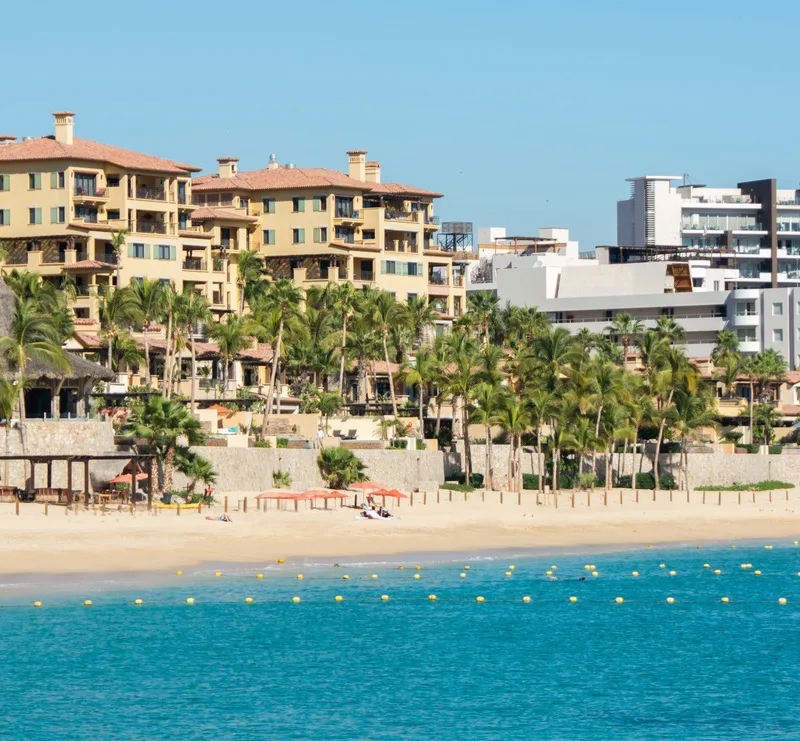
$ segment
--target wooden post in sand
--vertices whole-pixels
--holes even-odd
[[[587,503],[588,507],[591,507],[591,488],[587,493]]]
[[[738,494],[738,504],[741,505],[741,491],[739,491]]]
[[[789,491],[787,488],[785,491],[785,499],[788,503],[789,499]]]
[[[575,504],[575,495],[574,490],[573,488],[571,495],[571,506],[574,510]]]
[[[691,491],[687,490],[687,504],[690,503],[690,492]]]
[[[452,490],[453,489],[449,490],[449,502],[452,503]]]
[[[224,513],[228,513],[228,497],[227,494],[224,498]]]
[[[637,488],[635,491],[635,501],[638,505],[639,501],[639,492]]]
[[[131,499],[129,506],[130,514],[133,515],[134,513],[135,506],[133,500]]]
[[[752,492],[752,503],[755,504],[756,500],[756,493],[754,489]]]
[[[608,491],[607,488],[604,492],[604,506],[606,506],[607,508],[608,502]]]
[[[423,505],[427,505],[427,489],[424,493],[423,491]]]
[[[257,503],[257,511],[260,512],[261,510],[261,499],[260,501],[257,497],[256,501]]]
[[[503,492],[501,489],[500,494],[500,503],[502,506],[503,502]]]
[[[522,495],[520,490],[518,493],[518,505],[520,505],[521,507],[522,501]]]
[[[703,491],[702,498],[702,504],[705,505],[706,503],[706,493],[707,492]]]
[[[440,504],[440,490],[441,489],[437,488],[437,504]]]
[[[718,506],[721,506],[721,491],[718,491]]]
[[[619,502],[621,506],[623,503],[623,490],[624,489],[620,488],[619,493]]]
[[[482,489],[481,492],[481,499],[482,503],[485,502],[485,489]]]
[[[180,516],[181,512],[181,507],[180,503],[176,503],[176,512],[177,516]]]
[[[243,512],[247,514],[248,500],[248,499],[245,495],[243,502]],[[325,499],[327,505],[327,498],[326,500]]]
[[[198,502],[197,512],[200,514],[202,509],[202,502]]]
[[[46,501],[44,504],[44,515],[47,516],[48,516],[48,504]]]
[[[670,489],[670,503],[674,502],[673,501],[673,491],[674,490]]]
[[[769,490],[769,503],[772,503],[772,490]]]
[[[18,498],[15,502],[15,515],[19,516],[19,501]]]
[[[409,496],[410,502],[410,506],[413,507],[414,503],[414,491],[410,492],[410,498]]]

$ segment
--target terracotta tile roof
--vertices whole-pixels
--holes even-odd
[[[115,270],[116,266],[112,264],[94,260],[83,260],[73,263],[64,264],[63,268],[65,271],[76,270],[94,270],[98,271]]]
[[[162,173],[186,175],[192,172],[199,172],[202,168],[101,143],[74,137],[73,144],[67,145],[56,141],[54,137],[49,136],[26,141],[12,142],[0,147],[0,161],[29,161],[52,160],[84,160],[108,163],[126,169],[152,171]]]
[[[201,221],[214,219],[236,221],[257,222],[257,218],[231,210],[222,208],[202,207],[191,212],[190,217],[193,221]]]
[[[367,372],[368,374],[387,375],[387,365],[385,361],[381,360],[377,360],[375,361],[368,361],[366,364]],[[390,374],[394,374],[398,371],[400,367],[398,364],[390,362],[388,366]],[[357,368],[357,362],[355,360],[351,362],[349,367],[351,371],[355,371]]]
[[[800,371],[787,371],[785,375],[787,383],[791,384],[795,384],[800,382]]]
[[[779,407],[779,412],[786,416],[796,416],[800,414],[800,405],[780,404]]]
[[[96,334],[87,332],[73,331],[73,337],[87,350],[92,349],[92,350],[105,348],[106,346],[103,340]]]
[[[238,358],[242,360],[255,362],[270,363],[273,357],[273,351],[272,346],[268,343],[257,343],[254,348],[243,350],[238,353]]]
[[[77,326],[78,325],[90,326],[96,324],[95,320],[87,318],[81,318],[77,317],[73,319],[73,324]]]
[[[340,171],[324,168],[290,168],[281,166],[273,169],[265,168],[261,170],[238,173],[229,178],[222,178],[217,175],[205,175],[192,179],[192,192],[243,190],[252,191],[313,188],[345,188],[382,195],[409,196],[442,197],[442,194],[406,185],[393,183],[378,183],[359,181]]]

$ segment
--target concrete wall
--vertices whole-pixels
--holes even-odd
[[[96,420],[70,421],[51,421],[31,420],[24,423],[25,452],[29,454],[58,455],[102,454],[118,452],[114,444],[113,426],[108,422]],[[125,461],[99,461],[91,464],[90,471],[91,480],[98,486],[122,471]],[[0,463],[0,477],[5,484],[24,487],[30,472],[29,466],[23,473],[23,462],[8,462],[8,477],[6,478],[5,465]],[[23,453],[19,428],[13,427],[8,438],[8,455]],[[66,463],[53,463],[53,487],[66,487]],[[39,464],[36,468],[36,485],[41,488],[47,485],[47,466]],[[72,487],[82,488],[84,473],[82,465],[74,465]],[[7,430],[4,426],[0,431],[0,450],[5,456]]]

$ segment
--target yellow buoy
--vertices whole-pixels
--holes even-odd
[[[340,595],[336,595],[334,599],[337,602],[341,602],[343,601],[343,597]]]
[[[189,598],[186,599],[186,603],[190,605],[193,605],[195,602],[194,598],[189,597]]]
[[[183,574],[184,573],[180,570],[179,570],[177,571],[176,572],[176,576],[182,576]]]
[[[463,567],[465,571],[469,571],[471,567],[468,565],[466,565]]]
[[[384,594],[383,596],[382,594],[380,599],[383,601],[387,601],[389,600],[389,596]]]
[[[283,564],[285,562],[283,558],[278,558],[277,561],[278,564]]]
[[[428,596],[428,600],[431,601],[436,601],[437,598],[435,594],[431,594],[429,595]]]
[[[755,570],[754,573],[754,575],[758,576],[762,575],[762,572],[759,570]]]
[[[512,572],[510,571],[506,571],[505,574],[506,577],[510,577],[512,576]]]
[[[669,604],[673,604],[675,601],[674,597],[670,597],[672,596],[666,598],[666,602]]]
[[[466,573],[465,572],[461,572],[459,576],[461,577],[459,578],[464,578],[466,577]]]
[[[729,602],[729,598],[727,597],[722,597],[720,601],[723,603],[727,603]]]
[[[677,571],[671,570],[669,573],[670,576],[676,576]]]
[[[766,545],[765,544],[764,549],[768,550],[772,550],[773,548],[773,546],[771,545]]]
[[[783,597],[780,597],[778,600],[778,604],[782,605],[786,605],[787,603],[787,599]]]
[[[549,571],[546,571],[546,575],[548,576],[552,576],[553,572],[551,570],[547,570]]]
[[[587,564],[584,567],[585,570],[591,571],[592,569],[591,565]]]
[[[296,604],[301,602],[301,598],[299,596],[295,596],[292,598],[292,602]]]
[[[736,545],[731,545],[732,550],[733,549],[736,549]]]
[[[253,598],[248,596],[248,597],[245,598],[244,602],[247,604],[249,604],[253,603]]]
[[[592,577],[597,577],[599,576],[599,572],[595,571],[592,571],[591,574]]]
[[[476,602],[482,603],[485,601],[483,596],[477,596],[476,598]]]
[[[522,599],[523,603],[530,603],[531,601],[531,597],[526,595]]]
[[[256,576],[257,579],[263,579],[263,575],[262,573],[258,573]]]
[[[297,580],[302,580],[304,579],[304,575],[302,574],[297,574]]]
[[[397,570],[401,571],[404,570],[404,565],[403,567],[402,565],[397,567]]]
[[[378,579],[378,575],[376,574],[372,574],[371,577],[373,579]]]
[[[706,563],[704,563],[703,566],[703,568],[710,568],[710,564]]]
[[[138,598],[134,601],[134,604],[138,606],[139,606],[143,604],[143,600]]]
[[[699,545],[698,544],[697,549],[703,549],[703,546],[701,545]]]
[[[579,599],[575,596],[570,596],[569,598],[569,602],[574,603],[576,603],[578,600]]]
[[[415,568],[416,571],[420,571],[421,570],[421,566],[420,565],[416,565]]]
[[[659,568],[664,569],[666,568],[666,564],[665,563],[661,563],[660,565],[659,563]]]
[[[413,577],[415,579],[420,579],[420,574],[414,574]]]
[[[639,576],[639,572],[637,571],[633,571],[631,575],[634,577],[638,577]]]
[[[617,604],[621,604],[624,602],[624,598],[622,597],[617,597],[616,596],[615,601]]]
[[[220,571],[216,571],[215,574],[216,577],[220,577],[222,576],[222,572]]]
[[[653,545],[648,545],[648,548],[651,549],[653,548]]]
[[[716,569],[712,572],[716,575],[720,575],[722,573],[720,569]]]
[[[557,570],[557,566],[555,565],[551,565],[551,569],[553,570]]]
[[[746,569],[748,568],[748,564],[744,563],[743,562],[740,566],[741,569]]]
[[[36,601],[32,603],[35,608],[39,608],[42,607],[42,602],[40,601]]]
[[[512,564],[510,565],[509,565],[508,569],[512,571],[515,570],[515,566],[516,565]]]
[[[795,541],[794,539],[793,544],[796,545],[800,544],[800,541],[796,540]]]
[[[92,606],[92,604],[93,604],[91,600],[85,600],[83,604],[88,607],[88,606]]]
[[[349,575],[345,574],[342,577],[343,580],[349,580]]]

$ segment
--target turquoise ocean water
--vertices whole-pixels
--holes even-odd
[[[800,550],[789,540],[766,550],[762,544],[607,553],[512,556],[423,562],[419,573],[409,558],[377,564],[230,566],[216,579],[212,569],[185,570],[184,575],[44,581],[6,577],[0,596],[0,739],[32,741],[62,739],[470,739],[646,740],[653,739],[776,740],[800,738]],[[595,564],[599,575],[582,582],[586,564]],[[544,576],[552,564],[558,566],[556,582]]]

